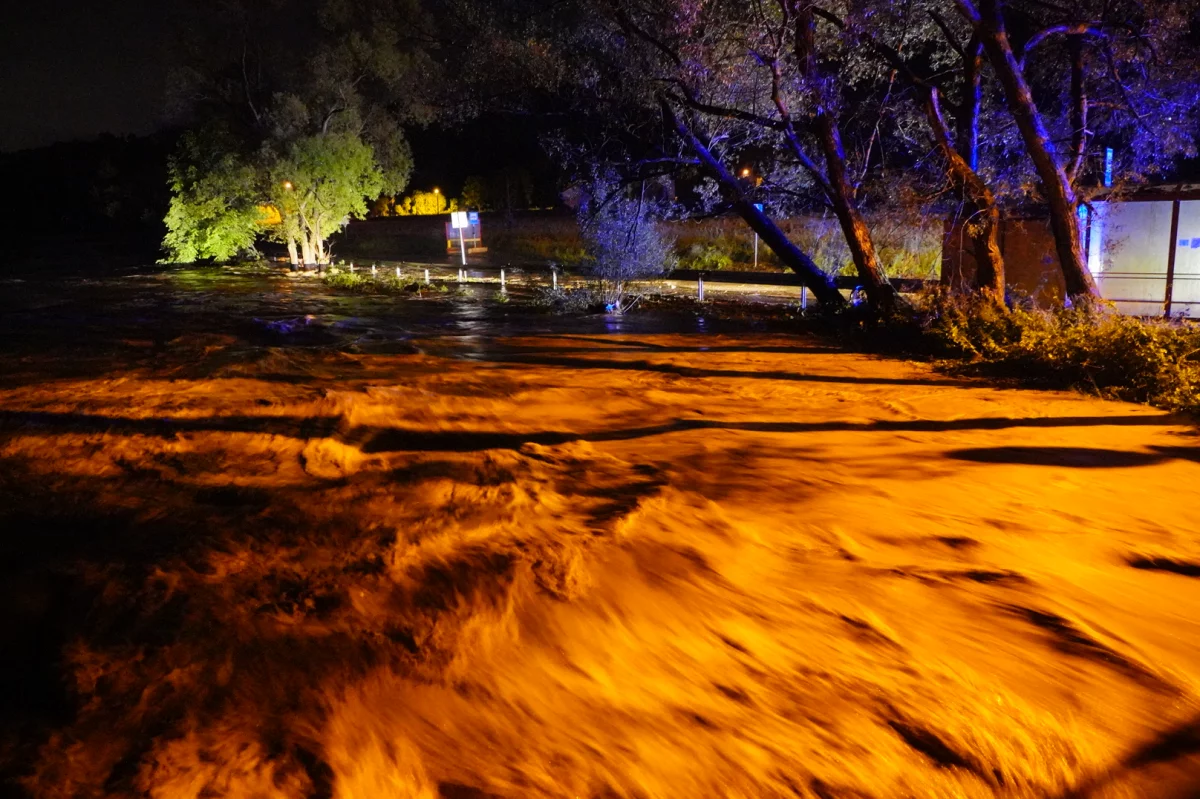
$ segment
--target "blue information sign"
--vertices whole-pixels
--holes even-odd
[[[469,211],[468,214],[468,220],[470,225],[477,225],[479,222],[479,213],[476,211]]]

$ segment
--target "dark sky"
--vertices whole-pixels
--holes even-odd
[[[0,152],[83,138],[92,138],[103,133],[149,133],[162,125],[165,67],[165,7],[171,0],[27,0],[7,3],[0,19]]]

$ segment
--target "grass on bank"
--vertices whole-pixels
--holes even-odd
[[[402,294],[420,297],[447,294],[453,289],[444,282],[433,282],[427,283],[402,274],[398,276],[393,272],[387,269],[373,273],[368,269],[360,269],[352,272],[344,266],[331,265],[320,274],[320,278],[328,287],[359,293],[372,294],[379,293]]]
[[[1200,412],[1200,325],[1181,320],[1149,319],[1120,315],[1109,303],[1087,303],[1068,308],[1041,309],[1025,303],[1006,308],[979,297],[956,296],[940,289],[921,297],[915,310],[920,329],[917,339],[925,354],[943,359],[942,366],[951,370],[1017,379],[1027,383],[1070,388],[1104,397],[1149,404],[1168,409]]]

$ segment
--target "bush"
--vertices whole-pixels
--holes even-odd
[[[606,311],[606,301],[603,294],[588,287],[564,288],[538,287],[535,291],[532,301],[533,306],[557,313],[572,314]]]
[[[581,207],[581,227],[588,258],[584,268],[596,279],[606,309],[619,314],[632,305],[627,295],[630,282],[659,277],[674,267],[676,262],[672,241],[663,235],[656,224],[658,215],[655,208],[641,196],[631,197],[612,182],[597,181],[593,188],[592,199]]]
[[[1090,303],[1048,311],[1020,305],[1011,309],[981,297],[955,297],[940,289],[923,298],[921,314],[927,342],[937,354],[970,361],[970,368],[1055,385],[1073,387],[1111,398],[1150,403],[1164,408],[1200,411],[1200,327],[1186,323],[1122,316],[1106,304]]]
[[[328,287],[364,294],[403,294],[421,297],[432,294],[445,294],[451,291],[451,287],[443,282],[427,284],[410,278],[397,278],[393,272],[385,269],[374,274],[367,268],[352,272],[345,268],[331,265],[321,275],[321,279]]]
[[[714,271],[732,268],[734,261],[730,254],[716,243],[703,243],[697,242],[688,247],[679,258],[679,264],[680,268],[702,271]]]

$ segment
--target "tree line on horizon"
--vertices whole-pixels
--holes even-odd
[[[1182,160],[1196,156],[1200,0],[1010,0],[492,0],[364,0],[281,0],[281,9],[234,1],[218,19],[196,8],[189,30],[190,60],[173,82],[200,123],[186,136],[171,166],[173,196],[165,245],[172,259],[228,258],[263,235],[285,243],[297,263],[327,259],[327,237],[382,195],[401,195],[414,165],[403,131],[435,122],[450,125],[485,113],[535,116],[545,121],[542,143],[569,182],[586,185],[589,174],[616,174],[615,191],[672,197],[652,212],[679,216],[735,213],[829,308],[846,304],[829,275],[773,220],[816,208],[836,217],[869,302],[882,312],[898,302],[872,237],[871,211],[914,207],[960,219],[977,266],[975,290],[1000,302],[1006,284],[998,221],[1007,209],[1038,207],[1048,218],[1069,297],[1096,295],[1080,237],[1079,209],[1105,190],[1103,152],[1115,153],[1111,177],[1116,190],[1175,175]],[[283,9],[289,11],[289,38],[272,27]]]

